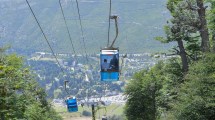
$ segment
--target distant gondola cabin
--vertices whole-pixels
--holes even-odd
[[[78,107],[76,98],[74,97],[70,97],[66,99],[66,103],[68,112],[77,112],[78,111]]]
[[[118,81],[119,79],[119,50],[117,49],[102,49],[100,55],[101,71],[101,81]]]

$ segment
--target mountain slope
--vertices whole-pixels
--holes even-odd
[[[115,1],[113,0],[112,5],[112,13],[119,15],[119,36],[115,45],[115,46],[120,48],[120,51],[125,53],[140,52],[153,52],[163,50],[169,46],[163,45],[159,42],[154,40],[154,37],[163,35],[162,27],[169,16],[165,6],[166,0],[119,0]],[[0,3],[0,44],[3,45],[7,44],[11,45],[14,50],[20,53],[27,53],[37,51],[50,51],[47,44],[44,39],[25,1],[23,0],[1,0]],[[98,53],[100,48],[107,45],[108,22],[109,0],[79,0],[80,11],[84,32],[84,36],[88,53]],[[30,3],[37,17],[55,52],[60,52],[73,53],[71,45],[68,37],[58,1],[59,0],[29,0]],[[75,0],[62,0],[63,7],[75,48],[76,52],[83,54],[83,41],[81,35]],[[111,41],[115,35],[114,23],[111,21]]]

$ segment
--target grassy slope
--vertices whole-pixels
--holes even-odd
[[[81,116],[82,111],[83,113],[83,108],[81,107],[79,107],[79,112],[73,113],[68,113],[65,107],[57,106],[56,105],[55,109],[57,112],[58,113],[66,120],[67,119],[75,119],[73,120],[78,119],[85,118],[84,116]],[[118,115],[122,115],[123,113],[123,109],[124,105],[119,105],[113,104],[107,107],[107,116]],[[103,109],[102,109],[98,111],[96,115],[97,117],[98,119],[100,115],[100,119],[101,117],[104,113],[105,113]],[[84,107],[84,110],[91,112],[91,108],[90,107],[88,108],[89,107]],[[88,117],[86,118],[91,118],[92,117]]]

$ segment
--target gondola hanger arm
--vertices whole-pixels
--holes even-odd
[[[111,18],[109,19],[114,19],[115,21],[116,35],[110,47],[111,48],[113,48],[113,46],[118,36],[119,31],[118,30],[118,21],[117,20],[118,16],[114,15],[109,17]]]
[[[68,94],[70,93],[68,92],[66,87],[68,82],[70,81],[66,80],[64,82],[64,86],[65,90],[67,93]]]

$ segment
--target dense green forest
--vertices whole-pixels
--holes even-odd
[[[126,93],[128,96],[128,100],[126,104],[125,113],[128,120],[154,120],[158,119],[171,120],[177,119],[178,120],[215,120],[215,77],[214,79],[215,69],[214,40],[215,42],[214,34],[214,27],[215,23],[214,19],[215,3],[213,0],[168,0],[167,7],[171,13],[172,17],[168,22],[168,24],[164,27],[166,32],[167,37],[158,37],[157,39],[165,43],[177,42],[177,47],[173,48],[173,55],[178,55],[178,57],[172,58],[167,61],[161,61],[149,70],[143,70],[140,72],[136,73],[126,88]]]
[[[5,53],[3,48],[1,48],[0,51],[0,119],[3,120],[15,120],[19,119],[34,120],[61,120],[61,117],[58,116],[46,98],[46,94],[43,88],[39,87],[39,86],[35,79],[33,74],[31,73],[29,69],[24,67],[22,57],[18,57],[17,55],[13,54],[9,55]]]

